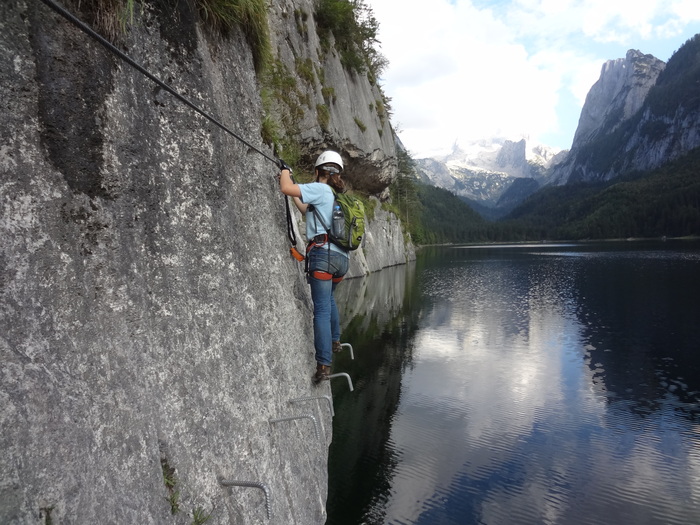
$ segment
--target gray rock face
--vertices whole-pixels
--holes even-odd
[[[628,124],[643,109],[647,96],[665,67],[665,63],[650,55],[645,55],[635,50],[629,50],[625,59],[610,60],[603,65],[600,78],[591,89],[584,105],[571,149],[564,160],[551,169],[551,180],[558,184],[564,184],[571,181],[607,180],[632,169],[651,169],[671,159],[658,158],[656,163],[651,163],[645,157],[655,148],[630,154],[631,145],[614,136],[624,124]],[[618,151],[611,159],[608,151],[613,143]],[[626,135],[635,135],[634,130]]]
[[[636,113],[642,106],[649,91],[654,85],[659,75],[665,66],[664,62],[650,55],[645,55],[637,50],[629,50],[624,59],[609,60],[602,66],[600,78],[592,87],[586,98],[574,138],[573,144],[578,147],[584,144],[601,132],[609,133]]]
[[[643,55],[637,51],[628,51],[626,59],[606,62],[599,80],[593,87],[587,98],[571,150],[562,162],[553,167],[551,177],[556,183],[562,184],[572,181],[604,181],[632,172],[647,172],[675,159],[700,145],[700,121],[695,94],[697,90],[697,60],[693,58],[697,44],[697,36],[669,60],[669,66],[649,55]]]
[[[501,168],[510,168],[515,171],[519,172],[522,177],[524,172],[527,172],[529,167],[526,158],[526,142],[524,139],[517,142],[506,140],[497,155],[496,160],[497,165]],[[510,170],[508,174],[513,174]]]
[[[0,449],[0,523],[89,523],[190,524],[198,508],[211,516],[209,524],[324,524],[328,450],[332,427],[326,400],[294,400],[331,394],[331,384],[311,385],[314,366],[310,298],[301,266],[288,256],[283,198],[277,189],[276,166],[180,104],[38,2],[17,1],[0,4],[0,306]],[[147,3],[128,33],[125,47],[132,57],[253,143],[260,135],[261,103],[250,52],[242,36],[235,33],[222,43],[202,34],[182,3],[185,39],[176,37]],[[400,261],[396,222],[380,214],[371,227],[372,239],[391,234],[390,247],[365,256],[369,270],[384,264],[371,258],[387,256],[390,265]],[[390,166],[383,141],[369,141],[343,153],[358,156],[358,166]],[[267,518],[265,492],[254,488],[221,486],[221,479],[263,482],[269,491],[271,519]],[[335,144],[354,143],[338,130],[326,136]],[[275,419],[300,415],[304,418],[271,423]]]
[[[348,72],[341,64],[337,54],[320,52],[322,47],[315,26],[313,15],[315,8],[315,0],[300,0],[293,2],[273,2],[271,6],[271,21],[273,45],[282,62],[289,65],[289,71],[296,75],[298,88],[305,103],[304,115],[298,125],[301,139],[305,145],[302,162],[310,171],[317,156],[324,150],[330,148],[340,152],[346,163],[344,175],[353,188],[372,194],[379,194],[389,186],[396,176],[397,166],[393,133],[379,88],[369,83],[365,75]],[[298,64],[306,64],[305,68],[312,73],[312,79],[294,72],[299,70]],[[324,123],[323,114],[328,113],[328,122]]]
[[[629,160],[628,169],[647,170],[653,169],[680,156],[689,151],[700,146],[700,116],[694,111],[684,111],[684,107],[679,107],[674,118],[655,115],[650,109],[643,112],[637,130],[654,130],[654,132],[638,133],[632,135],[626,145],[628,151],[633,151],[637,154]],[[664,134],[659,134],[657,130],[665,130]]]

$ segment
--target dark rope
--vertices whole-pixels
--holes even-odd
[[[110,51],[168,92],[201,115],[244,144],[275,164],[279,166],[279,161],[254,146],[239,136],[189,100],[181,95],[168,85],[157,78],[99,34],[64,8],[55,3],[53,0],[39,0],[51,8],[101,44]]]
[[[286,213],[287,221],[287,231],[289,239],[292,245],[296,247],[297,242],[296,237],[293,226],[293,222],[290,209],[289,200],[287,196],[285,196]]]

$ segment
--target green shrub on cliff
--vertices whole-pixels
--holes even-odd
[[[265,0],[194,0],[194,5],[206,26],[213,30],[225,34],[237,27],[241,29],[252,50],[255,66],[258,72],[262,71],[268,63],[271,56],[267,4]],[[73,7],[79,10],[88,23],[94,25],[97,29],[113,39],[126,31],[127,25],[133,22],[137,0],[95,0],[91,2],[81,2],[73,0]],[[177,7],[175,0],[164,0],[165,4],[171,4],[172,9]]]
[[[319,0],[315,16],[319,35],[323,48],[326,52],[330,51],[330,34],[334,37],[335,49],[339,54],[342,63],[350,72],[361,73],[367,72],[370,79],[376,79],[387,64],[386,59],[377,51],[378,43],[377,37],[379,26],[371,8],[365,4],[364,0]]]
[[[256,70],[261,71],[270,58],[270,41],[267,16],[267,4],[265,0],[195,0],[204,21],[215,29],[226,32],[238,26],[244,33],[252,49]]]

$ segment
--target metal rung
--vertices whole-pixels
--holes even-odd
[[[349,343],[341,343],[341,349],[344,347],[349,347],[350,351],[351,359],[354,360],[354,354],[352,345]]]
[[[273,419],[269,419],[269,424],[299,419],[308,419],[313,420],[316,436],[320,441],[320,435],[316,418],[310,414],[303,414]]]
[[[351,378],[350,377],[347,373],[335,373],[337,374],[332,374],[327,377],[330,379],[343,376],[347,378],[348,386],[349,384],[349,390],[352,392],[354,390]]]
[[[272,517],[270,501],[271,499],[270,495],[270,491],[267,485],[261,482],[251,481],[230,480],[226,480],[222,478],[219,478],[219,482],[222,486],[229,487],[236,486],[256,488],[262,490],[265,496],[265,504],[268,521]]]
[[[328,403],[329,409],[332,417],[334,414],[334,409],[332,401],[330,396],[313,396],[309,397],[305,397],[293,399],[288,400],[291,402],[298,402],[316,400],[321,399],[325,399]]]

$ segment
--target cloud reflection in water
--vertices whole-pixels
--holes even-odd
[[[697,427],[675,416],[673,403],[641,419],[595,387],[595,369],[586,364],[592,348],[587,328],[579,319],[582,297],[575,284],[579,266],[569,257],[547,257],[546,264],[504,259],[480,260],[426,273],[423,286],[430,303],[423,311],[414,341],[414,366],[404,373],[401,400],[392,424],[389,442],[402,458],[393,476],[389,498],[383,505],[384,523],[601,523],[692,523],[700,519],[700,477]]]

